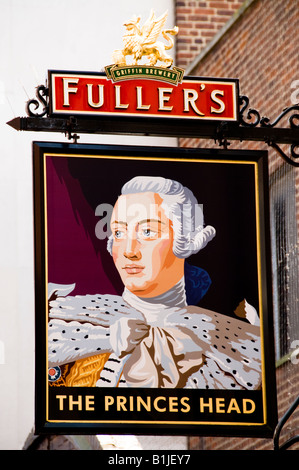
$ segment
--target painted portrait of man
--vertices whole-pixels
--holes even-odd
[[[209,289],[212,281],[207,271],[189,262],[195,254],[200,253],[218,237],[218,228],[205,223],[203,204],[195,196],[193,191],[176,179],[165,176],[140,174],[127,180],[118,191],[119,195],[114,202],[109,222],[109,238],[105,241],[109,259],[105,257],[106,265],[113,263],[122,286],[122,293],[113,294],[102,291],[82,294],[74,293],[76,278],[68,286],[50,278],[48,288],[49,302],[48,345],[49,379],[51,386],[73,386],[135,388],[175,388],[256,390],[261,388],[262,375],[259,310],[244,298],[229,316],[206,306],[201,306],[201,300]]]

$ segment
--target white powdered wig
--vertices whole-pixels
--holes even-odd
[[[193,193],[179,182],[161,177],[156,177],[138,176],[127,182],[122,188],[121,194],[124,195],[145,192],[150,192],[159,194],[163,201],[162,206],[167,217],[172,221],[174,233],[174,239],[173,252],[179,258],[187,258],[201,250],[214,238],[216,231],[214,227],[210,226],[204,227],[204,221],[202,205],[198,203]],[[110,235],[107,247],[110,254],[112,249],[113,237]]]

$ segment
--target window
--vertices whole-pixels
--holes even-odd
[[[293,341],[299,340],[298,299],[298,262],[297,229],[299,210],[296,210],[295,185],[295,169],[288,165],[284,165],[270,176],[270,206],[271,228],[272,254],[273,284],[274,320],[275,346],[276,360],[280,359],[289,353]]]

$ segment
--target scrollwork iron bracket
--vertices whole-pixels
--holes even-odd
[[[288,439],[282,444],[280,444],[280,435],[284,425],[299,406],[299,396],[298,396],[283,416],[277,425],[275,430],[273,439],[274,445],[274,450],[285,450],[287,449],[296,443],[299,442],[299,435],[296,435]]]
[[[283,149],[278,144],[275,140],[275,132],[273,132],[273,138],[265,137],[264,141],[269,146],[276,150],[276,151],[285,161],[293,166],[298,167],[299,163],[298,159],[299,155],[296,151],[299,150],[299,103],[291,106],[284,109],[278,117],[272,121],[267,117],[261,117],[261,116],[258,110],[252,108],[248,108],[249,104],[249,99],[246,95],[239,96],[240,106],[240,118],[239,120],[240,126],[251,128],[261,127],[262,128],[275,128],[287,115],[291,114],[288,119],[291,129],[298,129],[298,142],[290,144],[290,155],[287,155]],[[245,114],[247,110],[247,114]]]
[[[49,91],[47,87],[43,85],[41,85],[37,87],[36,92],[36,99],[32,99],[27,102],[26,106],[27,114],[31,117],[42,117],[46,115],[48,115],[49,107],[48,103]],[[32,104],[35,108],[33,112],[31,108]],[[42,111],[40,111],[40,106],[43,106]]]
[[[36,98],[28,101],[26,107],[28,118],[18,117],[7,123],[18,130],[53,132],[64,132],[68,139],[74,139],[75,143],[79,139],[78,134],[124,134],[150,136],[205,139],[212,139],[221,146],[227,149],[231,141],[256,141],[263,142],[273,149],[289,164],[295,167],[299,167],[299,103],[284,109],[278,117],[272,121],[267,117],[262,117],[259,110],[249,107],[249,98],[244,95],[239,96],[239,118],[236,122],[218,121],[200,121],[184,119],[178,119],[171,122],[163,118],[147,117],[141,120],[139,116],[114,116],[108,115],[98,116],[96,120],[85,116],[76,115],[76,120],[73,116],[61,115],[50,115],[49,90],[45,85],[37,86]],[[278,125],[288,116],[289,127],[282,127]],[[285,150],[285,145],[289,146],[288,155]]]

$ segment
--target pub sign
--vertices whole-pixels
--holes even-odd
[[[222,435],[271,437],[277,420],[272,331],[271,273],[269,248],[267,152],[210,149],[33,142],[35,234],[36,312],[36,433],[92,434],[105,433]],[[239,91],[237,79],[185,77],[182,69],[174,67],[169,52],[178,28],[165,29],[166,14],[158,18],[152,13],[144,26],[137,17],[125,23],[124,48],[113,52],[113,63],[101,72],[49,71],[47,120],[80,117],[81,122],[109,119],[116,130],[117,123],[135,117],[195,123],[213,122],[238,124]],[[157,40],[161,33],[165,42]]]
[[[273,359],[267,199],[267,152],[253,151],[193,149],[33,142],[35,201],[36,317],[36,433],[94,433],[183,434],[271,436],[276,422]]]
[[[50,111],[51,115],[56,116],[66,115],[95,117],[104,116],[133,116],[178,119],[195,119],[211,121],[225,121],[236,122],[238,118],[238,81],[233,79],[195,78],[188,77],[180,83],[176,83],[177,75],[172,71],[144,66],[126,66],[121,69],[123,74],[118,69],[114,76],[109,68],[108,74],[85,72],[85,73],[49,71],[49,77],[51,104]]]

